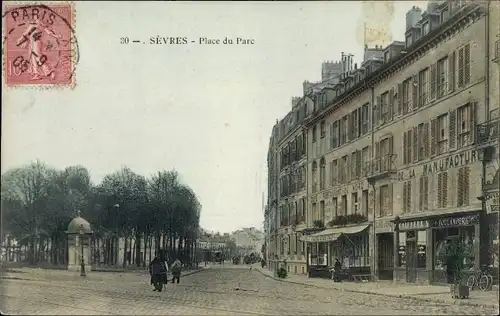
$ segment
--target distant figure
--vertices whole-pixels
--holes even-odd
[[[162,292],[164,283],[165,284],[167,284],[167,272],[168,268],[166,267],[165,263],[160,260],[156,255],[155,257],[152,261],[149,266],[149,270],[151,278],[151,282],[154,286],[154,291]]]
[[[340,282],[340,280],[341,264],[337,257],[336,261],[335,259],[333,275],[333,280],[336,282]]]
[[[172,283],[175,283],[176,280],[178,285],[180,281],[181,272],[182,268],[182,264],[180,260],[178,259],[176,259],[172,265],[171,269],[173,278],[172,279]]]

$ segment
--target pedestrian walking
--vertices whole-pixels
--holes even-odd
[[[177,283],[178,285],[180,281],[180,277],[182,268],[182,264],[180,260],[178,259],[176,259],[172,265],[171,269],[173,278],[172,279],[172,283]]]
[[[164,284],[167,284],[167,268],[164,262],[163,262],[157,257],[155,257],[151,262],[149,266],[149,270],[151,278],[151,283],[154,287],[153,291],[155,291],[162,292]]]
[[[340,282],[341,264],[338,258],[336,258],[334,265],[333,274],[333,278],[334,282]]]

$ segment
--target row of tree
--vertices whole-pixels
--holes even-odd
[[[126,258],[128,251],[135,250],[132,262],[138,265],[146,261],[146,251],[140,252],[141,246],[151,248],[153,238],[158,252],[160,247],[189,261],[199,229],[199,222],[201,206],[194,192],[187,185],[182,184],[176,171],[160,171],[148,179],[125,167],[104,177],[100,184],[93,184],[88,170],[82,166],[72,166],[59,171],[39,161],[26,166],[9,170],[2,175],[2,189],[1,193],[3,222],[2,241],[7,233],[27,248],[27,259],[32,265],[45,260],[55,264],[63,264],[66,259],[65,251],[67,239],[66,231],[69,223],[78,213],[92,224],[95,240],[101,240],[106,264],[112,265],[116,260],[117,239],[125,240],[123,264],[131,259]]]

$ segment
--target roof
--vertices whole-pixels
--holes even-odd
[[[75,218],[69,223],[67,233],[70,234],[80,234],[83,229],[83,233],[88,234],[92,233],[91,227],[89,222],[83,218],[79,216]]]
[[[346,227],[342,227],[326,229],[315,234],[307,236],[303,236],[300,241],[313,242],[329,242],[337,240],[342,234],[354,234],[359,233],[363,231],[369,227],[369,225],[363,225],[354,226]]]

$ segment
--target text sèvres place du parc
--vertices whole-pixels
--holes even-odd
[[[181,37],[170,37],[156,36],[149,38],[149,43],[159,45],[183,45],[188,44],[211,45],[251,45],[255,44],[255,39],[251,38],[239,37],[224,37],[220,38],[202,37],[195,38]]]

